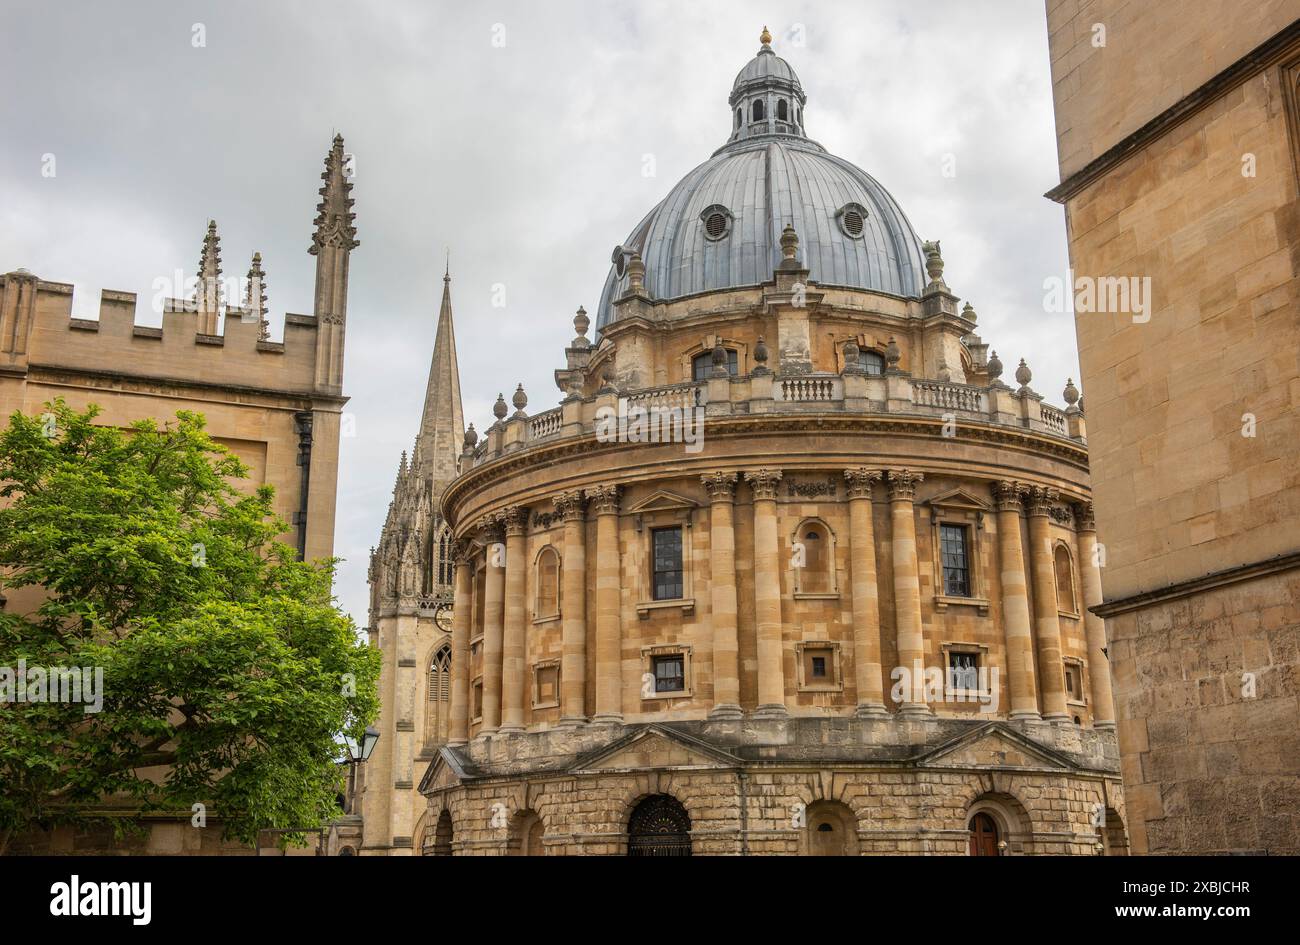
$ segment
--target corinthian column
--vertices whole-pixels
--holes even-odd
[[[496,519],[481,528],[481,536],[485,546],[486,564],[485,573],[483,663],[483,702],[480,735],[492,734],[499,728],[501,717],[501,693],[504,635],[504,598],[505,548],[501,541],[501,528]]]
[[[924,639],[922,621],[917,550],[914,515],[915,487],[923,478],[922,474],[905,469],[889,470],[888,483],[891,511],[893,571],[898,660],[905,673],[903,678],[909,682],[899,714],[905,718],[920,718],[929,716],[931,712],[925,701]]]
[[[740,719],[737,615],[738,611],[735,565],[734,500],[737,478],[735,473],[716,472],[700,477],[711,500],[710,525],[711,615],[713,643],[712,665],[713,669],[714,705],[710,718]]]
[[[524,731],[525,653],[525,585],[526,563],[525,531],[526,511],[518,506],[505,509],[501,517],[505,533],[504,625],[502,667],[502,704],[501,733],[515,733]]]
[[[597,722],[621,722],[621,637],[620,596],[621,581],[618,524],[621,487],[614,485],[599,485],[586,492],[597,514],[596,562],[595,715],[593,720]]]
[[[1009,717],[1013,720],[1040,719],[1036,692],[1032,626],[1028,602],[1027,581],[1021,539],[1020,517],[1022,496],[1027,487],[1011,481],[1001,481],[993,484],[993,493],[996,502],[1004,627],[1010,706]]]
[[[783,473],[778,470],[761,469],[744,475],[752,490],[754,503],[754,568],[758,677],[758,701],[755,718],[782,718],[787,715],[783,669],[783,627],[781,613],[780,573],[776,505],[776,492]]]
[[[1092,502],[1075,505],[1080,551],[1080,568],[1084,601],[1084,617],[1093,705],[1092,710],[1093,725],[1097,728],[1115,728],[1115,717],[1108,657],[1106,653],[1107,639],[1104,620],[1091,612],[1091,608],[1102,603],[1103,598],[1100,574],[1099,548],[1097,540],[1095,519]]]
[[[585,500],[582,490],[574,490],[554,497],[553,502],[564,523],[564,548],[562,594],[561,725],[576,726],[585,722],[586,617]]]
[[[1034,486],[1029,489],[1026,501],[1029,520],[1035,621],[1038,649],[1039,676],[1044,719],[1054,721],[1069,721],[1065,698],[1064,674],[1049,513],[1057,494],[1056,490],[1046,487]]]
[[[465,553],[464,547],[458,544],[455,555],[455,574],[452,628],[451,691],[450,695],[448,744],[454,746],[463,745],[468,742],[468,694],[470,651],[469,645],[472,598],[471,585],[472,561]]]
[[[884,717],[888,715],[883,699],[879,606],[873,531],[872,486],[882,481],[883,475],[881,471],[858,468],[843,471],[848,487],[850,522],[850,554],[853,621],[853,652],[858,703],[856,713],[860,717]]]

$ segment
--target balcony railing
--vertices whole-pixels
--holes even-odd
[[[1065,411],[1043,403],[1039,395],[1026,389],[1014,390],[1004,385],[982,387],[914,377],[900,371],[882,375],[834,374],[777,375],[770,373],[731,376],[573,399],[533,417],[504,420],[492,425],[472,451],[462,456],[461,471],[537,443],[596,432],[598,411],[612,408],[622,413],[663,411],[678,414],[698,408],[706,419],[751,414],[829,412],[929,416],[956,415],[965,421],[1016,427],[1086,444],[1082,413],[1076,409]]]

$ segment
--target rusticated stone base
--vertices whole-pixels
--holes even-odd
[[[996,823],[1002,855],[1124,853],[1126,846],[1115,734],[1072,726],[939,719],[902,723],[892,720],[806,718],[749,720],[603,726],[475,740],[463,749],[442,749],[420,785],[430,804],[415,833],[416,854],[475,854],[626,855],[630,815],[641,801],[655,795],[671,795],[687,814],[692,854],[968,854],[971,817],[983,811]]]

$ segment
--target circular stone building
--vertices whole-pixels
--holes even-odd
[[[583,310],[556,378],[564,398],[557,408],[530,414],[521,388],[480,439],[472,428],[440,506],[454,559],[454,614],[406,663],[445,675],[441,728],[410,721],[408,731],[430,731],[407,847],[422,854],[1084,854],[1124,851],[1125,835],[1103,624],[1087,608],[1101,600],[1083,418],[1077,390],[1067,385],[1064,411],[1043,403],[1022,360],[1009,387],[1002,364],[976,333],[976,313],[946,286],[939,243],[922,243],[895,199],[868,174],[805,136],[805,90],[764,33],[762,47],[734,81],[728,141],[667,194],[614,250],[593,333]]]

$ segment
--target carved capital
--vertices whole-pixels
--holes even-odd
[[[1020,483],[1008,480],[993,482],[992,489],[995,502],[998,510],[1019,513],[1022,507],[1022,499],[1028,488]]]
[[[1028,515],[1033,516],[1045,516],[1049,515],[1053,504],[1058,497],[1058,491],[1049,487],[1033,486],[1028,488],[1025,497],[1025,504]]]
[[[516,537],[524,535],[527,521],[527,510],[519,506],[511,506],[498,513],[499,520],[507,537]]]
[[[883,481],[884,476],[882,471],[861,467],[854,469],[844,469],[844,477],[848,484],[847,490],[849,499],[860,498],[872,498],[872,486]]]
[[[1082,502],[1074,504],[1077,526],[1077,530],[1081,532],[1096,532],[1096,523],[1093,502]]]
[[[889,469],[888,474],[888,482],[889,496],[891,500],[903,500],[912,501],[915,497],[916,487],[924,478],[924,474],[907,469]]]
[[[597,485],[587,490],[587,497],[590,501],[597,515],[618,514],[620,506],[622,487],[617,485]]]
[[[552,501],[557,511],[565,522],[576,521],[583,521],[585,516],[585,497],[582,490],[573,490],[553,497]]]
[[[746,482],[750,485],[755,500],[776,500],[777,492],[783,474],[780,470],[760,469],[744,473]]]
[[[713,502],[733,501],[736,489],[738,478],[736,473],[715,472],[701,476],[701,481]]]
[[[478,525],[476,531],[479,542],[485,546],[501,542],[503,535],[499,513],[493,513]]]

